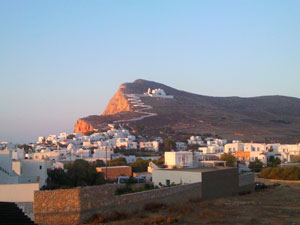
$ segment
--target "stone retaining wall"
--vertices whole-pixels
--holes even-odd
[[[67,224],[79,224],[80,218],[80,192],[81,188],[74,189],[65,189],[49,191],[36,191],[34,194],[34,215],[35,223],[40,225],[45,224],[51,224],[55,225],[62,224],[60,225]]]

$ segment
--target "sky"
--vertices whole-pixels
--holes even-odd
[[[159,82],[178,89],[200,94],[214,96],[237,96],[246,97],[266,95],[286,95],[300,98],[300,1],[252,0],[245,1],[157,0],[71,1],[61,0],[42,1],[2,0],[0,7],[0,140],[22,143],[36,141],[38,137],[63,132],[72,132],[77,119],[89,115],[102,114],[109,100],[117,90],[120,84],[133,81],[139,78]]]

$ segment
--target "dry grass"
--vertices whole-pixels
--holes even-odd
[[[203,201],[200,197],[198,198],[191,198],[190,197],[189,202],[194,203],[198,203],[202,201]]]
[[[157,202],[152,202],[148,203],[144,205],[144,209],[145,211],[156,212],[160,209],[166,208],[166,204]]]
[[[201,218],[224,218],[225,215],[222,213],[215,210],[207,209],[203,209],[205,210],[199,211],[201,212],[197,215]]]
[[[101,215],[92,215],[94,216],[90,219],[89,223],[90,225],[94,225],[98,224],[103,223],[105,222],[105,218]]]
[[[168,212],[171,213],[182,214],[186,215],[191,213],[193,209],[192,208],[190,204],[184,203],[186,204],[175,204],[168,207]]]
[[[180,204],[162,205],[155,203],[149,204],[144,211],[131,216],[129,218],[107,223],[111,225],[136,225],[173,224],[177,225],[196,224],[227,224],[238,225],[242,224],[249,225],[276,224],[280,225],[291,224],[300,224],[300,201],[300,187],[288,187],[281,186],[269,188],[264,191],[241,196],[235,196],[210,200],[196,201],[190,200],[185,203]]]

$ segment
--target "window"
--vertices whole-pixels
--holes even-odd
[[[168,178],[166,181],[166,185],[169,186],[170,186],[170,180]]]

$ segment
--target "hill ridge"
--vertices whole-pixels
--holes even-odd
[[[300,136],[300,99],[298,98],[279,95],[250,97],[214,97],[196,94],[179,90],[163,84],[142,79],[138,79],[133,82],[121,84],[117,92],[109,102],[105,110],[101,116],[87,117],[79,119],[75,126],[75,132],[85,132],[91,129],[96,129],[108,123],[116,121],[125,122],[125,121],[146,127],[144,130],[145,134],[154,135],[168,130],[174,133],[184,133],[188,134],[201,133],[211,133],[221,135],[225,138],[230,139],[238,139],[259,141],[270,140],[286,142],[296,142]],[[167,95],[173,95],[175,99],[169,99],[141,96],[142,103],[151,107],[146,112],[158,115],[137,121],[133,118],[141,117],[143,113],[137,110],[137,107],[129,101],[127,95],[134,94],[143,94],[149,88],[154,89],[159,88],[163,89]]]

